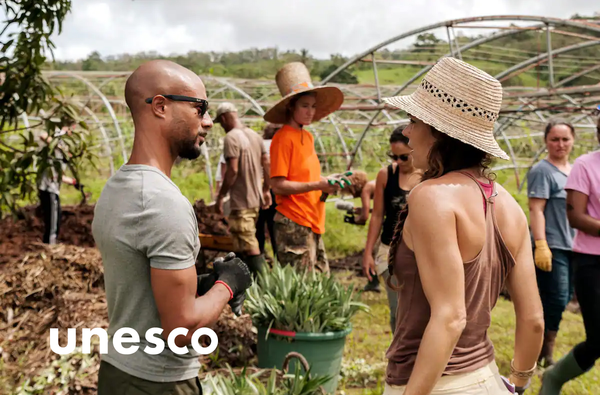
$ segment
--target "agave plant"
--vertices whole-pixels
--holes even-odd
[[[294,374],[284,374],[283,377],[278,377],[278,371],[272,370],[268,379],[265,384],[257,377],[263,374],[259,372],[252,375],[246,375],[246,368],[240,374],[236,374],[229,366],[227,374],[222,374],[208,375],[202,382],[203,393],[207,395],[322,395],[321,386],[332,378],[328,376],[310,377],[310,369],[302,376],[300,366],[296,364],[296,370]]]
[[[359,311],[369,311],[368,306],[360,302],[360,291],[356,291],[353,285],[345,287],[331,276],[321,273],[295,268],[289,265],[283,266],[274,263],[272,270],[266,270],[259,274],[257,279],[247,292],[245,304],[245,308],[251,315],[254,325],[288,331],[318,333],[346,330],[349,326],[351,318]]]

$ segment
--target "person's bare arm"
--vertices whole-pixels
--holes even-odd
[[[227,162],[225,174],[224,174],[222,183],[218,198],[222,199],[228,194],[231,187],[234,183],[237,178],[239,170],[239,158],[227,158]]]
[[[441,376],[450,358],[452,352],[466,325],[464,270],[461,254],[458,246],[457,225],[451,199],[442,200],[431,190],[431,186],[424,185],[413,190],[408,199],[410,210],[407,221],[408,236],[415,254],[423,290],[430,306],[431,314],[418,351],[414,367],[406,388],[405,395],[421,395],[430,394],[436,383]]]
[[[222,184],[222,180],[224,180],[227,168],[227,162],[223,163],[222,162],[220,170],[221,172],[221,180],[220,184]]]
[[[270,162],[267,153],[263,153],[261,157],[261,162],[263,170],[263,192],[267,194],[270,190]]]
[[[534,239],[535,240],[546,240],[545,227],[546,223],[544,213],[544,211],[547,201],[546,199],[534,198],[529,198],[530,224]]]
[[[300,194],[312,191],[319,190],[329,193],[332,193],[336,191],[336,187],[329,185],[329,184],[326,178],[322,177],[320,181],[308,182],[299,182],[287,180],[285,177],[273,177],[271,180],[271,187],[275,194],[287,196],[291,195]]]
[[[359,216],[356,222],[359,224],[365,224],[368,220],[370,215],[371,207],[371,196],[374,195],[375,183],[374,181],[366,183],[361,193],[361,204],[362,208]]]
[[[181,270],[168,270],[151,268],[151,279],[152,287],[163,330],[162,337],[166,340],[173,329],[180,328],[187,328],[189,333],[185,336],[178,336],[175,340],[175,344],[180,347],[191,344],[191,339],[194,331],[200,328],[212,326],[218,319],[225,306],[230,299],[230,293],[226,286],[220,283],[215,284],[211,290],[201,297],[196,298],[197,282],[196,270],[194,266]]]
[[[514,204],[514,214],[510,214],[510,220],[506,215],[504,220],[512,222],[506,228],[518,233],[518,237],[507,237],[507,243],[510,247],[512,240],[520,240],[513,252],[516,264],[507,279],[507,288],[512,299],[516,317],[514,364],[516,370],[526,371],[532,368],[537,360],[542,344],[544,328],[543,311],[538,289],[532,251],[531,241],[528,232],[526,216],[515,201]],[[527,382],[511,376],[511,381],[518,386],[524,386]]]
[[[186,328],[191,332],[200,327],[208,326],[215,322],[231,295],[226,286],[219,283],[201,297],[196,299],[198,284],[198,280],[194,264],[197,257],[197,247],[199,243],[196,215],[186,198],[180,195],[166,193],[162,191],[142,195],[145,209],[139,214],[139,229],[136,240],[136,247],[148,258],[150,265],[151,285],[165,340],[173,329],[180,327]],[[182,346],[190,343],[192,332],[186,337],[178,337],[176,344]]]
[[[363,254],[363,272],[371,282],[371,271],[374,267],[373,256],[373,249],[380,234],[383,221],[384,209],[384,191],[387,180],[387,168],[384,168],[379,171],[377,176],[374,196],[373,201],[373,211],[369,225],[365,250]]]
[[[67,176],[63,175],[62,178],[62,182],[66,184],[73,185],[77,184],[76,183],[74,178]]]
[[[592,217],[587,213],[587,207],[589,198],[588,195],[578,191],[567,189],[567,216],[571,227],[592,236],[600,237],[600,220]]]

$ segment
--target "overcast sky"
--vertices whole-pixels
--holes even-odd
[[[62,34],[55,39],[57,59],[81,59],[96,49],[103,56],[156,50],[159,54],[185,53],[191,50],[202,51],[235,51],[254,47],[261,48],[277,46],[281,50],[307,48],[313,56],[326,57],[335,52],[348,56],[356,54],[384,40],[412,29],[447,20],[472,16],[514,14],[567,18],[574,14],[591,15],[600,8],[595,0],[496,0],[490,1],[472,0],[232,0],[73,0],[73,9],[66,19]]]

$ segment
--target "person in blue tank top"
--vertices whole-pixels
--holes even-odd
[[[385,281],[389,276],[388,269],[388,256],[389,248],[395,229],[399,213],[406,203],[406,198],[411,189],[419,183],[422,173],[413,166],[411,153],[411,149],[408,145],[408,138],[401,134],[405,126],[400,126],[394,130],[389,140],[391,153],[389,155],[393,162],[380,170],[377,176],[373,204],[373,210],[368,232],[367,242],[363,256],[363,270],[370,283],[378,282],[378,276],[382,276]],[[397,294],[386,285],[390,314],[390,322],[392,333],[395,327],[395,319],[397,303]],[[374,247],[381,232],[380,243],[374,260],[373,256]]]
[[[530,216],[530,225],[538,286],[544,310],[545,326],[544,342],[537,364],[546,367],[552,366],[554,345],[562,315],[573,294],[572,267],[572,250],[574,231],[568,223],[566,205],[567,194],[565,187],[571,168],[569,158],[574,142],[575,131],[572,125],[563,120],[557,119],[548,123],[545,129],[545,140],[548,156],[533,166],[528,175],[528,192]]]

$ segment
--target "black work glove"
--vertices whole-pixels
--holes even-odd
[[[199,275],[197,277],[197,295],[202,296],[206,294],[214,285],[218,278],[215,272]],[[231,308],[233,313],[237,316],[241,316],[243,304],[245,300],[245,292],[239,294],[232,299],[228,303]]]
[[[217,281],[221,281],[229,287],[232,293],[232,300],[239,294],[243,294],[252,284],[252,275],[247,265],[240,259],[236,257],[234,253],[230,253],[224,258],[218,258],[213,262],[214,271],[218,278]]]
[[[77,180],[73,186],[74,188],[80,191],[83,189],[84,185],[79,183]]]
[[[228,305],[229,304],[234,314],[239,317],[242,313],[242,309],[245,299],[245,292],[242,292],[229,301]]]

